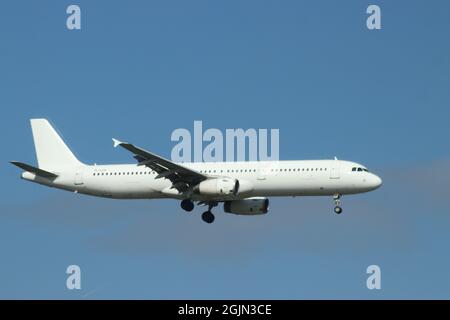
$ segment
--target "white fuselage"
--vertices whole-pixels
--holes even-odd
[[[367,170],[364,166],[353,162],[338,160],[309,160],[303,161],[245,162],[197,163],[182,163],[183,166],[211,176],[228,177],[244,181],[252,186],[251,192],[223,197],[208,197],[197,194],[190,194],[190,199],[199,201],[212,200],[221,201],[254,197],[287,196],[300,196],[341,195],[367,192],[378,188],[382,182],[380,178]],[[29,172],[23,172],[22,178],[48,186],[89,195],[120,199],[145,199],[168,198],[182,199],[185,195],[178,194],[175,190],[171,188],[172,183],[164,178],[155,179],[157,174],[148,167],[134,164],[122,165],[87,165],[56,168],[52,171],[59,176],[55,179],[48,179]]]

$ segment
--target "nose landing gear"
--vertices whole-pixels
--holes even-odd
[[[340,202],[341,195],[339,194],[335,194],[333,197],[335,203],[334,212],[337,214],[341,214],[343,210],[342,209],[340,206],[340,204],[341,200]]]

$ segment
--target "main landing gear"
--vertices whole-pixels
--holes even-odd
[[[337,214],[341,214],[343,210],[342,209],[340,206],[340,201],[341,195],[339,194],[335,194],[333,197],[335,203],[334,212]]]
[[[207,223],[210,224],[214,222],[215,218],[215,217],[211,210],[212,208],[217,206],[219,202],[212,201],[214,202],[201,203],[203,204],[207,204],[208,206],[208,210],[203,213],[202,216],[202,220]],[[194,208],[194,203],[191,199],[186,199],[181,201],[181,208],[187,212],[191,212]]]
[[[191,200],[187,199],[181,201],[181,208],[186,211],[189,212],[191,212],[194,208],[194,204]]]
[[[208,205],[208,210],[202,214],[202,220],[207,223],[210,224],[214,222],[215,218],[214,214],[211,211],[212,208],[218,205],[218,203],[216,202],[209,202]]]
[[[207,211],[202,214],[202,220],[207,223],[210,224],[214,222],[215,218],[214,214],[210,211]]]

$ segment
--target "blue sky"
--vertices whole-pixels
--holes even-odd
[[[2,137],[0,203],[0,284],[0,298],[195,298],[450,298],[450,284],[448,184],[450,177],[450,152],[448,148],[450,105],[449,1],[218,1],[78,1],[15,1],[2,4],[0,16],[0,96]],[[205,128],[280,128],[280,159],[343,158],[363,163],[382,177],[385,185],[374,193],[343,198],[344,213],[340,216],[333,215],[331,198],[272,199],[270,214],[260,217],[227,216],[219,207],[213,226],[202,223],[198,208],[192,216],[181,212],[176,201],[117,201],[89,198],[20,181],[18,169],[8,164],[9,159],[36,163],[28,118],[47,117],[55,124],[80,160],[89,163],[131,163],[130,154],[112,148],[111,137],[127,140],[167,157],[174,145],[169,136],[175,128],[193,128],[193,120],[202,120]],[[65,288],[65,268],[70,264],[79,264],[82,271],[82,291],[70,291]],[[371,264],[381,265],[383,289],[371,292],[365,287],[366,267]],[[82,9],[82,31],[66,30],[66,7],[74,2]],[[382,11],[382,30],[370,32],[365,25],[367,5],[378,4]]]

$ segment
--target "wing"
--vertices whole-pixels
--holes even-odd
[[[113,139],[114,147],[120,146],[134,154],[134,158],[138,161],[139,166],[145,165],[159,174],[154,179],[166,178],[172,182],[172,188],[176,189],[180,192],[185,192],[193,186],[209,178],[206,176],[196,171],[175,163],[162,157],[130,144]]]

